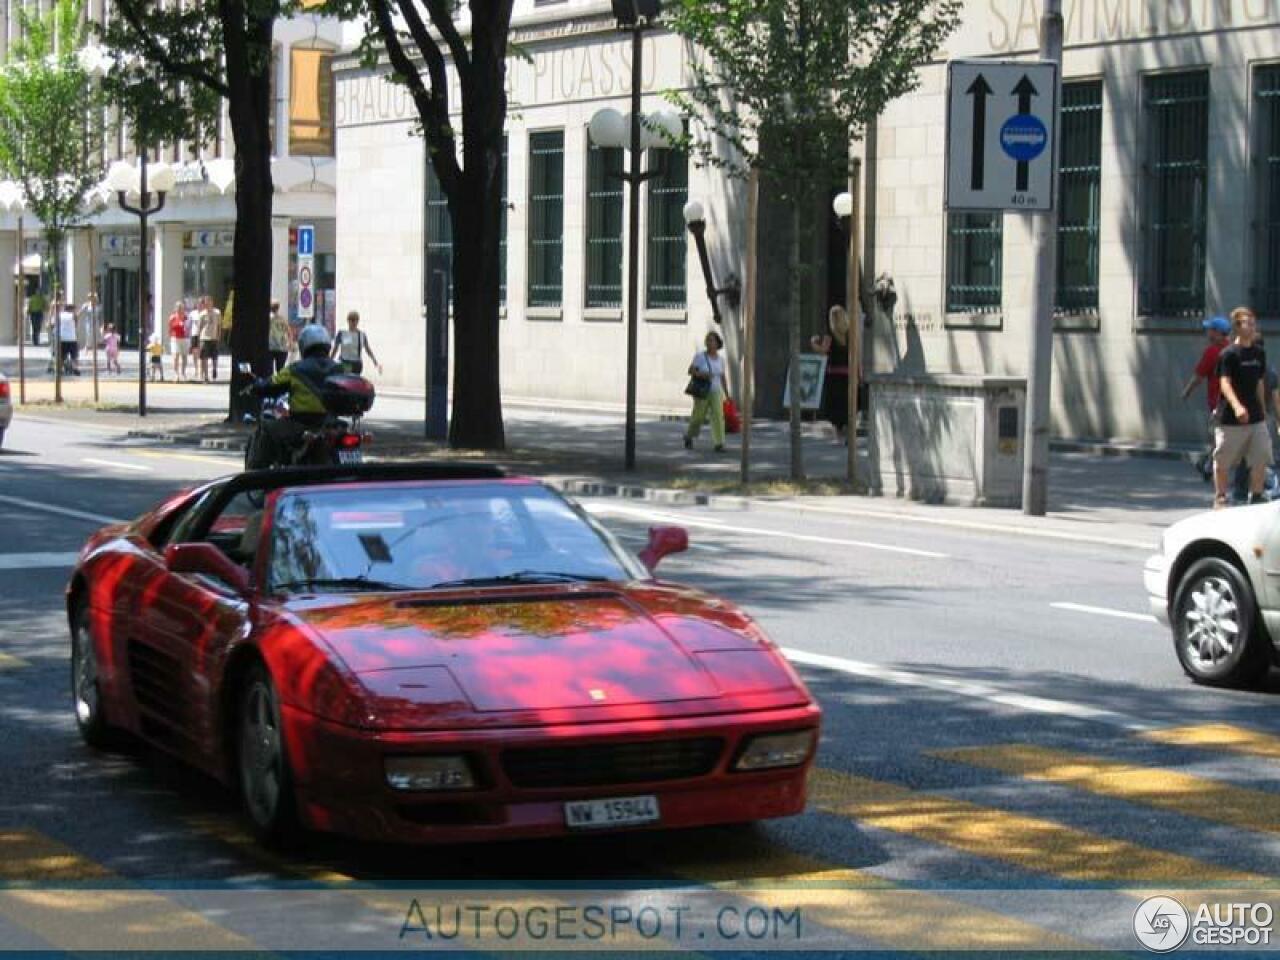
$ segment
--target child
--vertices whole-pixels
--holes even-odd
[[[102,336],[102,342],[105,350],[108,375],[113,371],[118,374],[122,373],[119,361],[120,337],[116,332],[113,324],[107,324]]]
[[[150,372],[149,379],[153,381],[158,380],[164,383],[164,375],[162,362],[163,358],[163,345],[159,333],[153,333],[148,340],[148,353],[150,357]]]

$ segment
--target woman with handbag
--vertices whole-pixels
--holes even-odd
[[[725,376],[725,362],[722,353],[724,342],[718,333],[710,331],[705,338],[705,350],[696,353],[688,370],[690,380],[685,392],[693,398],[693,407],[684,437],[684,449],[690,449],[704,422],[710,417],[712,437],[715,451],[720,452],[724,451],[725,425],[723,403],[728,391]]]

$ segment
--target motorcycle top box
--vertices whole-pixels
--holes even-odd
[[[362,416],[372,407],[375,397],[375,389],[370,381],[360,376],[351,374],[335,374],[325,378],[323,400],[327,412],[336,416]]]

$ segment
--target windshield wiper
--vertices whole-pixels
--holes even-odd
[[[353,591],[407,591],[421,588],[410,585],[395,583],[373,579],[363,576],[328,578],[313,578],[286,582],[274,585],[276,589],[299,592],[352,590]]]
[[[502,575],[465,578],[439,582],[432,585],[430,589],[509,584],[564,583],[581,582],[602,582],[610,579],[605,576],[555,571],[524,570]]]

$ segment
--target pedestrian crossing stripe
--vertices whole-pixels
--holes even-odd
[[[1264,878],[1061,824],[1050,820],[984,806],[935,793],[921,793],[905,787],[820,768],[810,778],[810,805],[826,812],[855,818],[864,826],[896,832],[976,856],[1013,865],[1033,873],[1047,874],[1071,880],[1123,884],[1261,883]]]
[[[1269,833],[1280,833],[1280,794],[1247,788],[1166,769],[1141,766],[1121,761],[1103,759],[1025,744],[939,751],[936,755],[949,760],[996,770],[1034,780],[1062,785],[1087,792],[1250,831]]]
[[[25,885],[0,887],[0,932],[6,927],[18,927],[62,951],[85,951],[103,949],[105,940],[116,950],[245,950],[254,947],[250,941],[208,920],[205,916],[176,904],[157,893],[129,886],[104,866],[86,858],[57,840],[32,829],[0,830],[0,882]],[[45,885],[80,883],[81,889],[55,889]]]
[[[1227,724],[1206,724],[1149,730],[1140,734],[1144,739],[1168,745],[1217,750],[1270,759],[1280,759],[1280,737],[1254,730]]]

